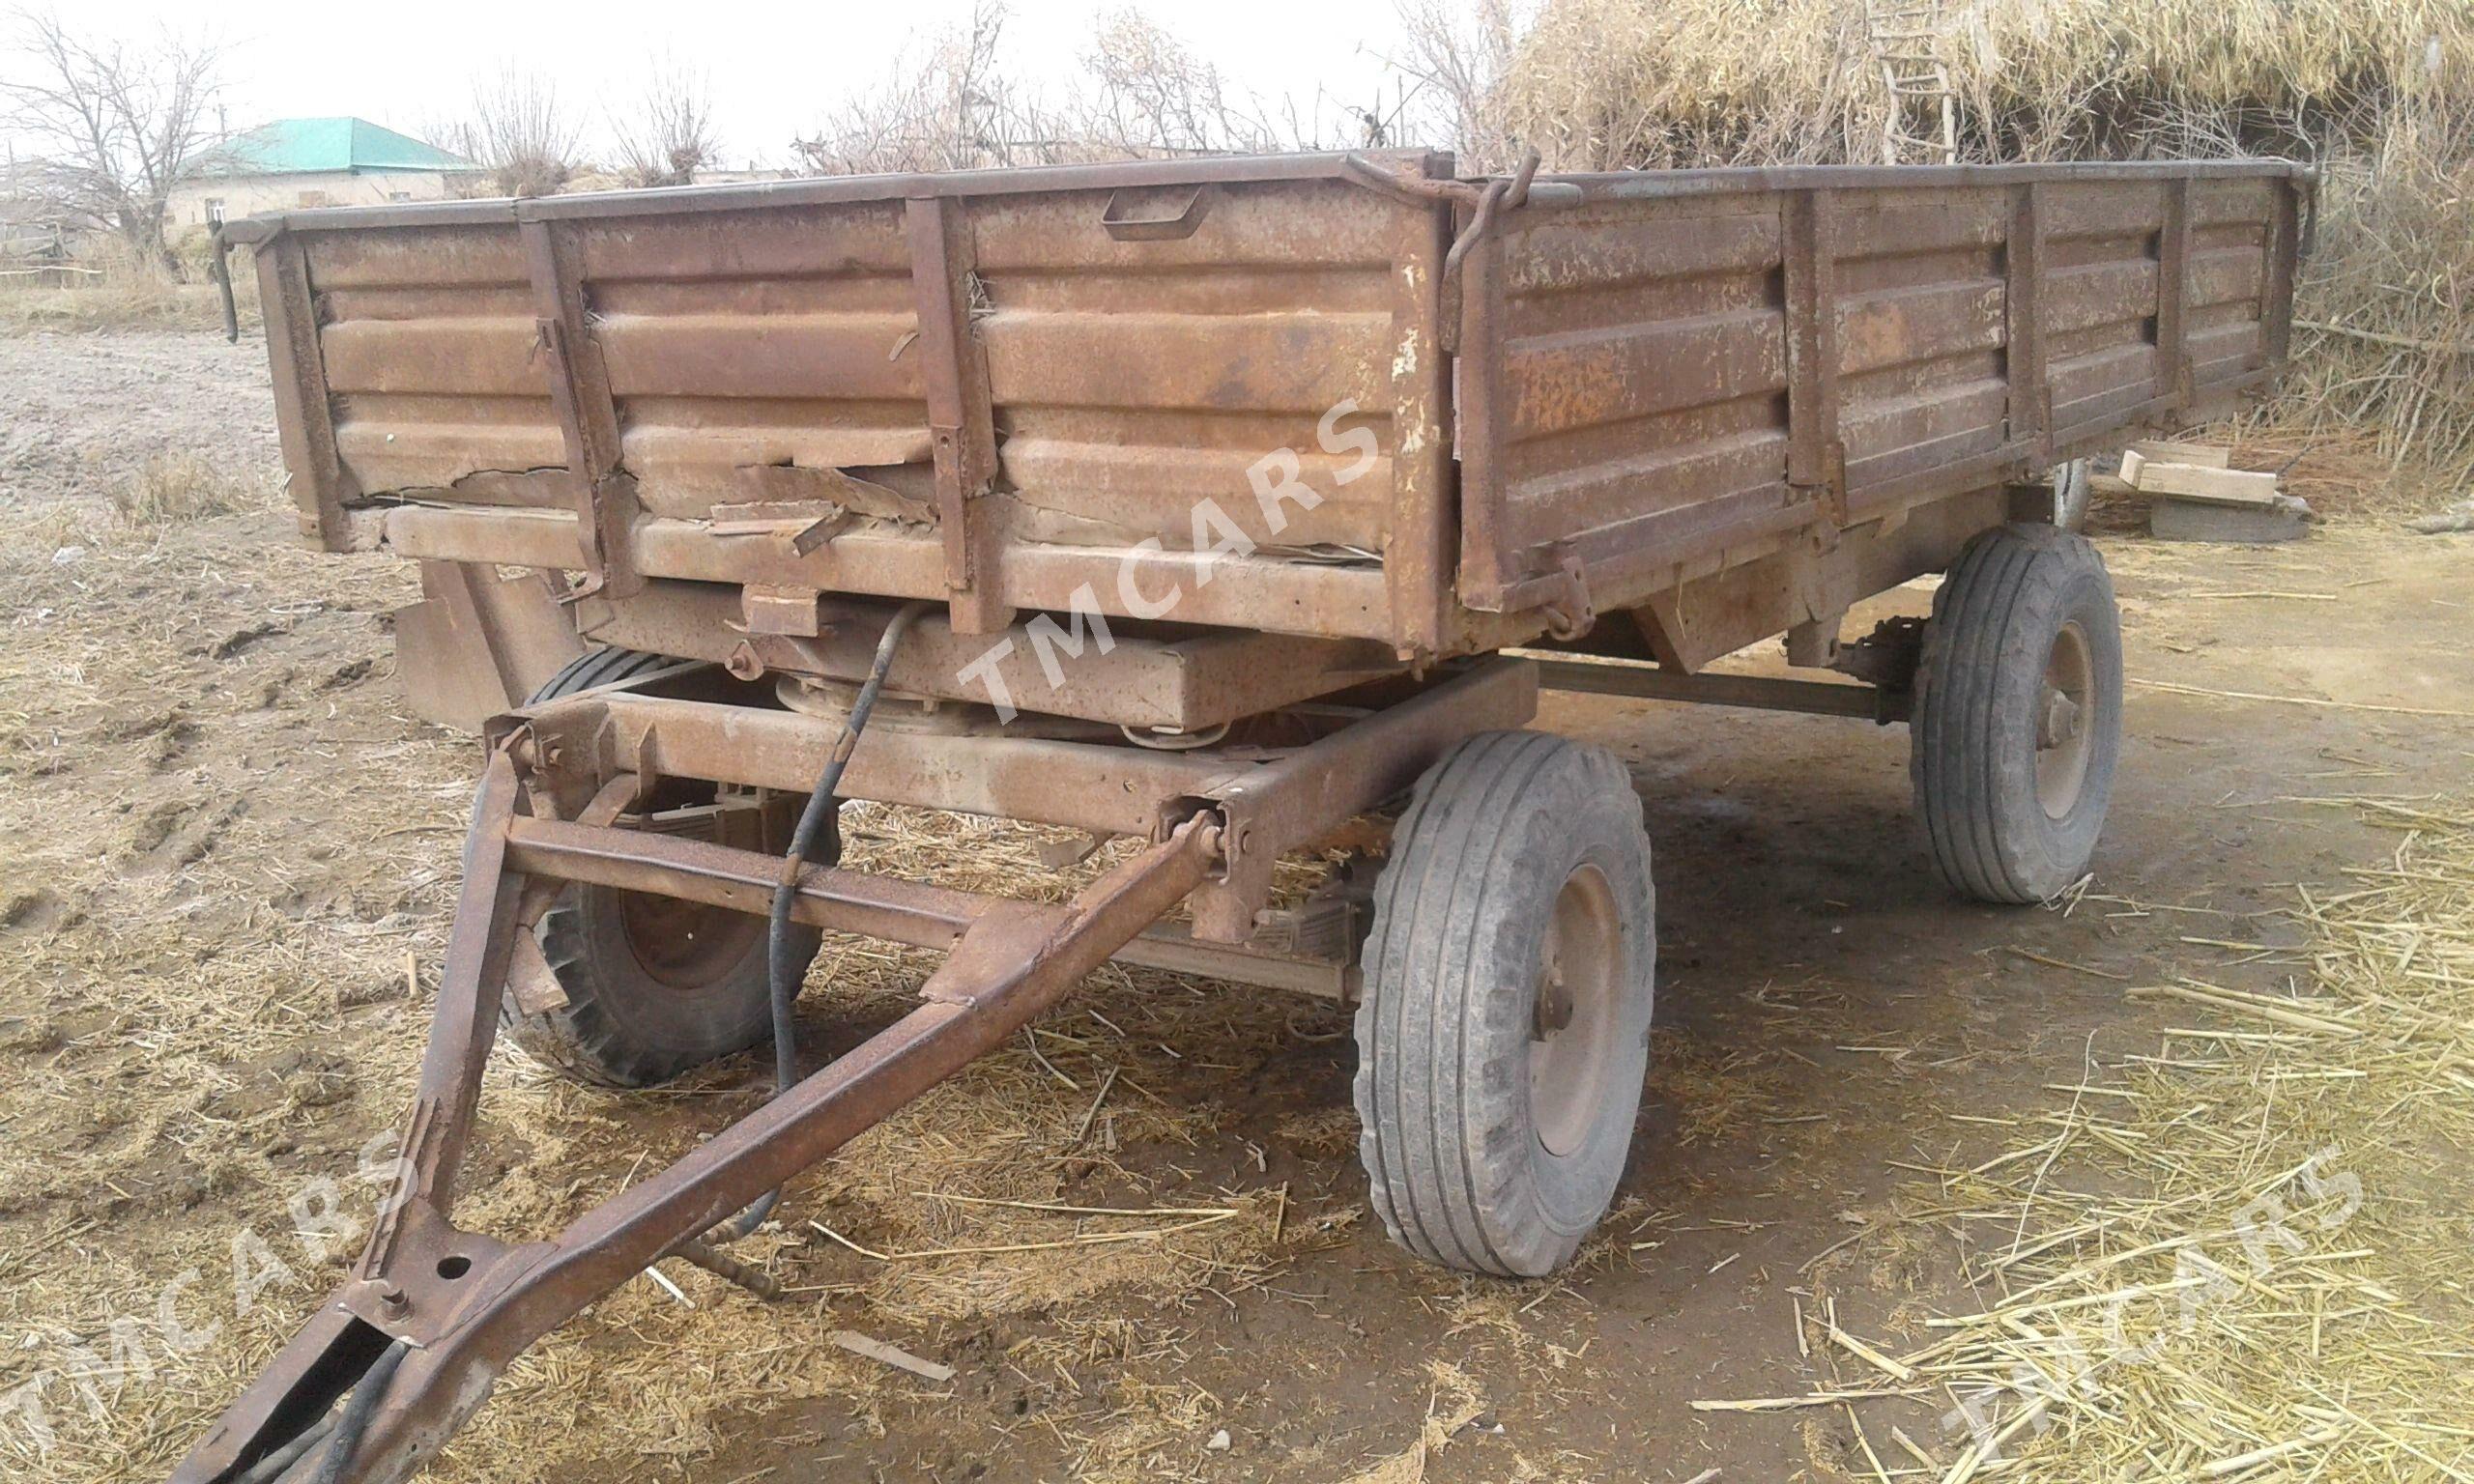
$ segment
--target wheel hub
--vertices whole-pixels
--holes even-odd
[[[2060,746],[2077,738],[2081,733],[2083,710],[2066,693],[2049,684],[2044,688],[2044,703],[2039,731],[2038,745],[2040,749],[2049,749]]]
[[[620,921],[629,951],[648,976],[674,990],[694,991],[707,988],[740,961],[762,930],[762,921],[752,916],[648,893],[630,892],[619,895]]]
[[[2085,785],[2093,745],[2089,710],[2094,690],[2094,663],[2088,639],[2079,624],[2071,621],[2057,631],[2047,661],[2034,715],[2035,773],[2037,799],[2049,818],[2063,819],[2076,807]]]
[[[1537,1001],[1533,1039],[1543,1040],[1569,1027],[1573,1014],[1572,993],[1559,957],[1550,948],[1549,961],[1540,985]]]
[[[1610,882],[1597,867],[1585,864],[1573,871],[1557,895],[1546,930],[1533,1005],[1528,1071],[1532,1119],[1539,1144],[1556,1156],[1571,1156],[1585,1143],[1608,1097],[1621,1015],[1624,951],[1620,913]]]

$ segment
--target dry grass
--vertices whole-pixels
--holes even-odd
[[[158,526],[237,512],[265,505],[271,495],[257,478],[231,471],[198,455],[183,452],[159,452],[149,456],[139,471],[111,490],[111,505],[124,521],[133,526]]]
[[[184,276],[177,279],[154,265],[137,262],[112,242],[98,239],[68,273],[32,271],[32,266],[16,262],[0,266],[18,271],[0,275],[0,331],[127,329],[220,330],[222,323],[219,292],[210,278],[202,250],[184,262]],[[246,251],[235,251],[232,262],[237,309],[245,329],[259,323],[255,277]]]
[[[2474,1234],[2462,1197],[2464,1154],[2474,1135],[2474,811],[2459,800],[2328,801],[2399,833],[2394,857],[2331,890],[2302,889],[2271,957],[2289,971],[2283,986],[2260,992],[2196,979],[2130,988],[2132,1000],[2169,1010],[2172,1025],[2150,1048],[2121,1056],[2089,1055],[2048,1110],[2005,1117],[1968,1114],[1963,1130],[2006,1125],[2005,1142],[1986,1157],[1957,1159],[1899,1213],[1909,1228],[1953,1233],[1980,1301],[1970,1312],[1925,1320],[1921,1346],[1812,1334],[1835,1372],[1816,1387],[1886,1391],[1948,1413],[1923,1439],[1933,1479],[2017,1476],[2046,1482],[2235,1478],[2425,1480],[2474,1473],[2474,1434],[2462,1426],[2462,1384],[2474,1357],[2463,1263]],[[1869,1402],[1825,1448],[1856,1478],[1882,1477],[1864,1449],[1914,1466],[1885,1440],[1913,1404]]]
[[[1995,0],[1979,6],[1949,6],[1938,45],[1963,103],[1962,152],[1971,158],[2051,159],[2220,152],[2229,143],[2304,142],[2333,128],[2367,142],[2392,110],[2426,107],[2474,89],[2474,14],[2453,0],[2407,0],[2369,7],[2347,0],[2173,0],[2131,8],[2097,0]],[[1833,0],[1550,0],[1526,34],[1492,101],[1519,136],[1563,168],[1597,169],[1877,160],[1885,102],[1864,58],[1861,7]]]
[[[357,1253],[374,1185],[355,1174],[364,1140],[386,1142],[408,1099],[451,906],[472,746],[400,716],[377,615],[413,596],[405,570],[292,550],[274,510],[243,567],[217,524],[130,525],[94,503],[19,510],[0,530],[0,827],[14,842],[0,866],[0,1042],[13,1087],[1,1156],[0,1397],[38,1382],[56,1440],[43,1454],[10,1412],[0,1466],[73,1484],[159,1476]],[[1267,1178],[1226,1127],[1261,1065],[1306,1035],[1337,1036],[1341,1011],[1110,968],[1023,1042],[985,1059],[795,1183],[779,1222],[742,1247],[793,1291],[765,1305],[683,1264],[665,1265],[684,1302],[648,1278],[630,1283],[522,1359],[439,1470],[443,1480],[549,1481],[621,1456],[685,1463],[726,1447],[740,1413],[812,1401],[867,1428],[879,1400],[935,1388],[823,1342],[834,1328],[857,1328],[1030,1396],[1083,1478],[1157,1478],[1194,1469],[1217,1398],[1090,1367],[1176,1352],[1183,1309],[1350,1235],[1355,1203]],[[653,1095],[584,1090],[507,1055],[490,1072],[466,1222],[511,1236],[547,1234],[754,1106],[762,1087],[747,1057]],[[1039,830],[874,808],[851,819],[852,863],[965,886],[1062,899],[1115,854],[1057,872],[1038,865]],[[835,939],[815,967],[803,1041],[820,1058],[907,1008],[933,956]],[[343,1221],[312,1252],[288,1203],[321,1177],[341,1184]],[[96,1376],[118,1323],[135,1318],[151,1370]],[[232,1278],[236,1239],[283,1265],[245,1305]],[[153,1326],[162,1311],[214,1337],[193,1352],[168,1353]]]

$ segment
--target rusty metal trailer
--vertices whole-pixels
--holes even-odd
[[[426,598],[398,616],[403,673],[417,708],[487,738],[457,912],[397,1188],[349,1279],[179,1467],[179,1483],[404,1478],[433,1454],[525,1347],[661,1257],[680,1255],[764,1289],[724,1250],[801,1171],[1021,1027],[1109,957],[1354,1001],[1369,1195],[1395,1241],[1438,1263],[1524,1276],[1565,1262],[1612,1199],[1639,1100],[1654,973],[1649,847],[1625,773],[1610,755],[1526,728],[1541,686],[1908,721],[1922,832],[1943,875],[1980,899],[2032,901],[2085,872],[2119,748],[2120,640],[2102,562],[2063,525],[2051,472],[2130,435],[2231,411],[2285,360],[2312,180],[2283,161],[2021,167],[1826,168],[1455,179],[1449,156],[1391,154],[1189,160],[310,212],[232,224],[223,243],[252,247],[300,529],[314,545],[418,560]],[[770,1040],[778,1090],[761,1109],[551,1238],[512,1242],[451,1220],[482,1070],[500,1031],[577,1077],[632,1085]],[[844,869],[834,820],[844,799],[979,813],[1140,842],[1067,905],[1032,904]],[[945,950],[909,1016],[820,1069],[799,1062],[789,1006],[824,929]],[[1274,901],[1272,865],[1346,830],[1389,842],[1304,902]],[[1851,604],[1940,570],[1934,616],[1843,637]],[[1812,681],[1700,672],[1711,660],[1778,635]]]

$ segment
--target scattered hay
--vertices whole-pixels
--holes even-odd
[[[1404,1450],[1350,1476],[1344,1484],[1423,1484],[1430,1458],[1450,1446],[1454,1438],[1483,1413],[1486,1401],[1475,1383],[1458,1366],[1437,1359],[1427,1364],[1432,1385],[1426,1413],[1418,1439]]]
[[[152,454],[138,471],[112,490],[111,504],[123,521],[132,526],[158,526],[226,514],[262,505],[268,497],[258,480],[220,467],[197,455],[179,451]]]
[[[158,265],[140,262],[119,240],[99,236],[84,247],[75,261],[61,268],[12,261],[0,277],[0,330],[222,329],[221,295],[210,279],[204,234],[197,235],[175,276]],[[236,306],[244,328],[254,328],[259,320],[255,277],[246,249],[240,249],[232,259]]]
[[[2042,1481],[2287,1477],[2403,1480],[2474,1476],[2474,1434],[2460,1425],[2471,1308],[2462,1271],[2474,1230],[2463,1197],[2463,1154],[2474,1136],[2474,809],[2461,801],[2344,801],[2402,838],[2388,865],[2352,870],[2343,890],[2303,889],[2292,916],[2309,933],[2309,975],[2265,992],[2194,981],[2140,991],[2189,1013],[2151,1052],[2089,1060],[2066,1105],[2034,1118],[1993,1158],[1942,1173],[1939,1190],[1905,1202],[1903,1220],[1955,1233],[1982,1302],[1971,1312],[1923,1320],[1931,1342],[1904,1351],[1884,1340],[1831,1359],[1841,1384],[1919,1398],[1943,1414],[1930,1473],[1951,1483],[2006,1471]],[[1865,1412],[1876,1439],[1901,1418]],[[1881,1471],[1849,1455],[1844,1465],[1859,1478]]]

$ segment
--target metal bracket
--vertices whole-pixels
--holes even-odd
[[[1829,527],[1843,529],[1849,523],[1848,482],[1845,440],[1832,435],[1824,442],[1821,475],[1819,482],[1791,485],[1796,492],[1818,501]]]
[[[951,597],[950,623],[956,633],[990,634],[1010,624],[1014,612],[996,595],[996,533],[980,505],[996,481],[998,467],[988,369],[971,326],[976,268],[964,203],[951,198],[922,197],[906,201],[905,223],[909,244],[922,381],[931,436],[945,585]]]
[[[1470,219],[1447,251],[1441,277],[1440,291],[1445,313],[1438,328],[1442,351],[1448,355],[1458,354],[1463,314],[1463,263],[1471,251],[1490,234],[1501,214],[1521,208],[1527,201],[1535,175],[1540,163],[1540,154],[1533,147],[1526,150],[1512,175],[1492,180],[1482,187]]]
[[[1576,556],[1567,552],[1562,554],[1547,595],[1539,605],[1546,614],[1548,634],[1556,640],[1569,642],[1584,637],[1595,624],[1596,613],[1589,589],[1583,565]]]
[[[644,580],[634,567],[632,542],[639,507],[634,479],[621,469],[618,414],[598,351],[589,331],[585,299],[566,244],[548,221],[535,218],[521,223],[536,314],[536,346],[544,360],[552,405],[561,427],[577,510],[577,536],[587,577],[564,600],[570,604],[591,596],[626,597],[641,589]]]

